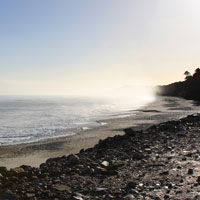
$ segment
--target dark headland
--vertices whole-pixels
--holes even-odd
[[[190,73],[190,72],[187,71],[183,74],[187,77],[185,77],[185,81],[176,82],[168,85],[162,86],[160,86],[159,85],[157,94],[162,96],[166,96],[181,97],[190,100],[195,100],[200,101],[200,68],[197,68],[192,76]]]
[[[110,200],[122,200],[145,199],[149,200],[174,199],[200,199],[200,114],[194,114],[178,120],[174,120],[155,125],[139,131],[132,128],[128,128],[124,129],[124,135],[117,135],[100,141],[94,147],[82,150],[77,154],[73,154],[66,156],[51,158],[37,168],[25,165],[9,170],[4,167],[0,167],[0,200],[85,200],[103,199]],[[199,92],[199,71],[197,69],[192,77],[188,72],[184,82],[180,82],[165,86],[160,87],[160,95],[165,95],[182,97],[189,99],[200,100]]]

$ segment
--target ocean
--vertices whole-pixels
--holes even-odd
[[[170,97],[155,97],[151,95],[141,96],[134,95],[133,97],[119,98],[120,97],[106,98],[71,96],[0,96],[0,146],[34,142],[51,139],[58,137],[68,136],[79,133],[85,130],[98,126],[103,126],[104,124],[102,120],[114,118],[122,118],[131,116],[136,125],[140,123],[143,120],[149,120],[153,123],[157,123],[182,117],[196,112],[200,112],[200,108],[199,104],[193,101],[187,101],[183,99]]]
[[[35,142],[52,138],[72,135],[95,126],[100,126],[104,125],[100,120],[119,117],[126,117],[132,114],[129,111],[130,110],[139,108],[152,101],[154,97],[150,96],[135,96],[132,98],[109,97],[109,98],[74,96],[0,96],[0,145],[10,145],[14,144]]]

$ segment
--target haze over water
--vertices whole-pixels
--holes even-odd
[[[15,96],[0,96],[0,144],[13,144],[23,142],[27,142],[73,134],[82,129],[98,124],[96,120],[124,115],[130,110],[137,109],[147,104],[154,99],[150,89],[141,90],[137,85],[144,85],[153,86],[172,82],[183,79],[183,72],[187,70],[192,71],[194,67],[199,65],[199,55],[200,49],[199,40],[200,30],[199,25],[200,11],[200,0],[159,0],[155,1],[133,0],[107,0],[93,1],[89,0],[77,1],[61,0],[57,1],[49,0],[33,0],[29,1],[23,0],[0,1],[0,19],[1,23],[0,32],[0,95],[17,95]],[[19,95],[44,95],[46,96],[21,96]],[[56,97],[46,95],[60,95]]]
[[[67,136],[89,128],[89,127],[102,125],[99,120],[118,117],[124,117],[130,115],[129,110],[140,108],[154,99],[153,94],[144,92],[142,96],[140,92],[135,91],[134,95],[122,93],[124,94],[120,98],[120,94],[101,97],[67,96],[1,96],[0,101],[0,143],[2,145],[30,142],[52,138],[56,137]]]

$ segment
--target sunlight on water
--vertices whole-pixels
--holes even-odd
[[[90,126],[96,126],[101,124],[97,120],[115,117],[127,116],[126,111],[133,110],[145,105],[150,102],[153,101],[154,97],[150,91],[149,93],[145,90],[132,90],[128,89],[123,89],[108,93],[104,93],[104,95],[92,97],[68,96],[1,96],[0,101],[0,143],[1,145],[42,140],[44,139],[69,135],[73,134],[78,131],[86,129]]]

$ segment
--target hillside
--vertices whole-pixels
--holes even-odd
[[[163,86],[159,86],[158,89],[157,95],[166,96],[181,97],[190,100],[196,100],[200,101],[200,70],[198,67],[195,71],[195,73],[191,76],[189,72],[186,71],[185,73],[186,77],[185,76],[185,81],[177,82],[167,85]]]

